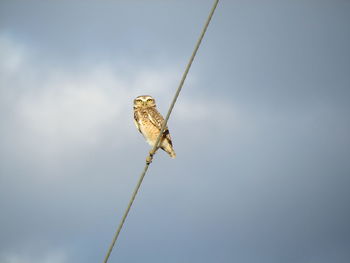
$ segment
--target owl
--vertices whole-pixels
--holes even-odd
[[[134,106],[133,104],[134,112],[134,121],[137,128],[151,146],[154,147],[154,146],[159,135],[164,120],[161,114],[158,112],[154,98],[148,95],[143,95],[137,97],[134,101]],[[173,148],[172,142],[169,131],[166,126],[160,141],[160,148],[169,154],[171,158],[177,157]]]

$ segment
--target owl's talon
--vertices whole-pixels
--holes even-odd
[[[152,155],[148,155],[150,156],[147,156],[146,161],[147,164],[149,165],[152,161]]]

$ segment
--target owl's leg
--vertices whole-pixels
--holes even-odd
[[[156,148],[153,152],[153,148],[149,151],[149,155],[153,157],[153,156],[159,148],[160,147]]]
[[[153,147],[149,152],[149,154],[146,159],[146,163],[149,164],[151,163],[154,155],[159,148],[159,147],[154,150],[153,151]]]

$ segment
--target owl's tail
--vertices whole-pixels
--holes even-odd
[[[170,156],[170,157],[174,159],[176,156],[176,154],[172,146],[168,141],[169,140],[164,140],[162,144],[161,149],[168,153]]]
[[[173,150],[172,147],[170,152],[167,152],[170,156],[172,159],[176,158],[176,154],[174,150],[174,148]]]

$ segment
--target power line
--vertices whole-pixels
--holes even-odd
[[[155,153],[159,147],[160,141],[169,118],[182,88],[191,66],[205,34],[219,1],[220,0],[215,0],[215,1],[211,10],[198,40],[188,63],[182,77],[166,116],[161,128],[160,133],[153,148],[152,149],[146,159],[146,164],[132,195],[121,221],[118,227],[111,243],[108,250],[103,263],[107,263],[107,262],[115,244],[121,230],[129,212],[137,194],[143,180]]]

